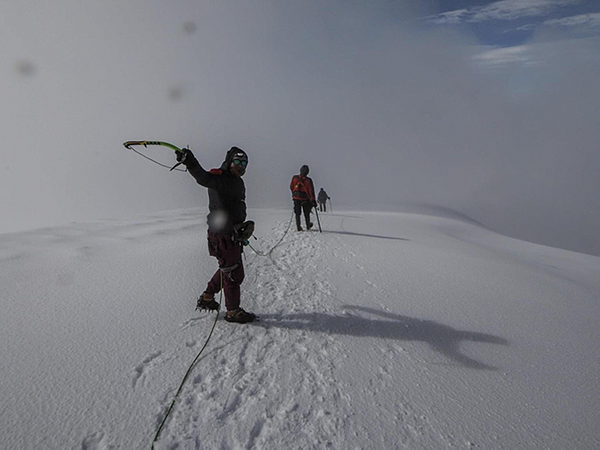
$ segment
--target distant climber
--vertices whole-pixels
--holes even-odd
[[[326,192],[323,188],[321,188],[318,194],[317,199],[319,206],[319,211],[326,212],[326,206],[327,200],[330,200],[330,198]]]
[[[294,176],[291,181],[290,186],[292,193],[297,230],[302,231],[300,215],[303,211],[307,230],[309,230],[313,227],[313,223],[310,220],[310,213],[312,208],[317,206],[315,195],[313,182],[311,178],[307,176],[309,172],[309,168],[307,165],[303,165],[300,170],[300,174]]]

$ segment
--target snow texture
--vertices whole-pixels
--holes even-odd
[[[599,449],[599,338],[600,258],[524,242],[496,234],[463,217],[441,210],[433,214],[342,212],[321,214],[323,233],[290,230],[270,256],[259,256],[246,247],[242,307],[261,316],[258,323],[241,325],[218,321],[209,345],[195,365],[155,446],[159,449],[269,449],[512,448]],[[106,221],[0,235],[0,327],[1,449],[148,449],[186,371],[204,343],[216,315],[194,311],[195,302],[217,265],[206,249],[204,211],[186,210],[140,217],[130,221]],[[253,248],[265,253],[282,237],[290,222],[289,210],[250,210],[249,218],[258,223]]]

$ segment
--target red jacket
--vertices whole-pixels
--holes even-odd
[[[313,182],[310,177],[304,177],[300,175],[295,175],[292,179],[290,184],[290,188],[292,192],[292,198],[295,200],[308,200],[315,201],[315,195]]]

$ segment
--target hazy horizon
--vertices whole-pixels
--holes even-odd
[[[457,210],[497,231],[526,240],[600,256],[597,225],[600,221],[600,162],[598,118],[600,114],[600,35],[595,7],[579,1],[536,2],[537,8],[506,10],[513,2],[487,2],[487,9],[466,5],[464,11],[445,11],[439,1],[349,1],[286,3],[264,0],[250,3],[237,0],[215,2],[179,1],[176,5],[155,1],[110,2],[66,1],[55,4],[37,1],[0,5],[3,69],[0,73],[1,120],[4,125],[0,187],[1,233],[76,221],[85,221],[206,205],[206,193],[188,174],[170,173],[122,148],[123,141],[140,139],[163,140],[191,148],[205,168],[219,166],[228,148],[235,144],[248,152],[250,161],[246,181],[249,207],[284,206],[289,200],[289,181],[302,164],[308,164],[317,189],[324,186],[336,205],[358,209],[395,208],[411,203],[433,204]],[[529,30],[520,41],[490,43],[492,23],[507,27],[494,35],[499,39],[513,29]],[[168,150],[161,149],[165,162],[175,162]],[[560,6],[575,8],[559,18]],[[539,19],[535,26],[522,22],[532,17]]]

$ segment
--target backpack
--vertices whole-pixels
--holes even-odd
[[[305,199],[309,199],[309,192],[304,182],[304,179],[299,176],[295,176],[292,185],[292,194],[294,198]]]

